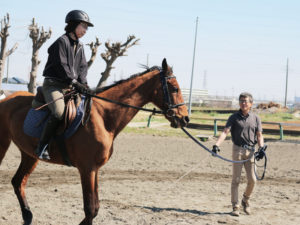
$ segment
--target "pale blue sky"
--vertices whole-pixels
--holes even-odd
[[[38,80],[42,81],[42,72],[47,59],[47,49],[64,31],[64,19],[68,11],[75,9],[81,9],[87,12],[95,26],[89,29],[85,37],[80,40],[86,44],[94,40],[97,35],[102,43],[108,40],[124,42],[129,34],[133,34],[140,39],[140,45],[130,48],[127,57],[118,58],[110,80],[125,78],[144,69],[139,68],[138,63],[146,64],[149,53],[149,65],[160,65],[163,58],[167,58],[168,63],[173,66],[174,72],[182,88],[189,88],[192,68],[192,63],[196,18],[199,18],[193,89],[203,89],[204,71],[206,71],[206,87],[212,95],[221,95],[236,96],[244,90],[253,93],[255,99],[284,100],[286,60],[289,56],[289,82],[288,99],[292,100],[295,95],[300,96],[300,1],[294,0],[178,0],[112,0],[108,1],[98,0],[50,0],[29,0],[25,1],[3,0],[0,4],[0,19],[9,12],[11,25],[7,48],[11,48],[15,42],[19,42],[19,48],[10,58],[9,75],[21,77],[27,80],[30,72],[32,44],[27,27],[35,16],[37,24],[48,30],[50,26],[53,32],[51,38],[41,47],[39,57],[41,61],[38,73]],[[99,54],[104,51],[105,44],[101,44],[96,60],[89,71],[88,78],[90,86],[94,86],[98,81],[105,65]],[[87,45],[85,49],[87,60],[90,56],[90,51]]]

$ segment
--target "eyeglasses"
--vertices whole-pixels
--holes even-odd
[[[80,23],[81,26],[87,30],[88,30],[88,25],[85,23]]]
[[[239,103],[250,103],[250,101],[248,100],[239,100]]]

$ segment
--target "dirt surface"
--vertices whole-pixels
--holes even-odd
[[[285,224],[294,225],[300,224],[300,151],[300,143],[268,142],[268,166],[265,180],[258,182],[251,200],[252,216],[241,213],[240,217],[233,217],[229,214],[231,210],[230,195],[231,171],[231,164],[220,160],[211,156],[189,139],[185,138],[122,134],[115,140],[115,151],[107,164],[100,169],[99,182],[100,202],[101,206],[98,215],[94,220],[94,224],[116,225],[114,224],[144,225],[153,224],[157,225],[214,224],[260,224],[281,225]],[[41,162],[30,177],[26,188],[27,198],[34,216],[32,224],[61,225],[67,224],[71,225],[78,224],[84,217],[80,179],[76,169]],[[17,168],[20,161],[20,155],[15,146],[11,145],[0,167],[0,225],[22,224],[22,219],[18,203],[13,191],[10,181]],[[231,152],[231,141],[225,141],[221,148],[221,155],[230,158]],[[243,177],[240,187],[240,197],[245,187],[245,174],[243,170]],[[205,145],[212,146],[214,142],[209,140]],[[183,175],[191,170],[188,175],[178,180]]]

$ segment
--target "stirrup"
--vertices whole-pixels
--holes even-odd
[[[41,152],[37,154],[39,159],[48,160],[50,160],[50,157],[47,149],[48,145],[47,143],[42,149],[42,151],[39,151]]]

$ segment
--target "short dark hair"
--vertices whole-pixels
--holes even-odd
[[[252,104],[253,100],[252,94],[251,94],[247,92],[242,92],[239,97],[239,100],[241,100],[241,98],[247,98],[248,97],[250,102],[251,102]]]
[[[66,25],[65,30],[68,34],[69,33],[75,31],[76,27],[80,24],[80,21],[71,21]]]

